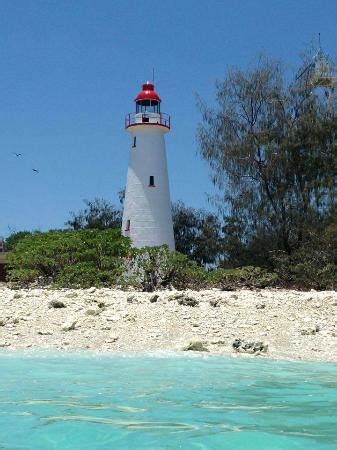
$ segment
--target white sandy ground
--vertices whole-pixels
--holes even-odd
[[[232,346],[234,339],[239,338],[249,341],[261,341],[268,346],[268,351],[261,355],[274,358],[337,361],[337,293],[332,291],[316,292],[303,292],[276,289],[260,290],[243,290],[232,292],[224,292],[219,290],[185,291],[185,295],[198,301],[195,307],[180,305],[176,299],[177,291],[162,291],[154,293],[160,297],[154,302],[150,301],[154,294],[94,288],[77,290],[30,289],[12,290],[0,284],[0,347],[7,347],[11,349],[30,348],[89,349],[99,351],[126,352],[180,351],[192,341],[202,341],[212,354],[237,354]],[[64,308],[49,307],[52,300],[58,300],[66,304]]]

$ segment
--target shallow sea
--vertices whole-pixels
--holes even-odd
[[[5,351],[0,351],[0,449],[64,450],[69,449],[231,449],[239,450],[273,449],[337,449],[337,365],[317,362],[294,362],[226,357],[147,354],[141,355],[113,355],[84,352],[26,351]]]

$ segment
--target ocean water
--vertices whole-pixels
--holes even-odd
[[[25,449],[39,450],[94,449],[233,449],[238,450],[273,449],[337,449],[337,364],[275,361],[256,358],[252,359],[205,356],[155,355],[113,355],[84,352],[75,353],[42,351],[1,351],[0,356],[0,449],[12,450]]]

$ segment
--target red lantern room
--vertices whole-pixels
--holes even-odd
[[[161,100],[159,96],[154,89],[154,84],[148,82],[142,85],[142,89],[139,93],[135,99],[136,105],[136,113],[149,111],[148,112],[160,113],[160,106]]]
[[[127,114],[125,121],[125,127],[128,128],[131,126],[142,125],[156,125],[163,126],[170,129],[170,116],[161,112],[160,109],[161,100],[154,88],[154,84],[150,82],[147,82],[142,85],[142,89],[134,100],[136,104],[136,112],[134,113]]]

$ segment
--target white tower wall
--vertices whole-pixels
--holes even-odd
[[[123,235],[130,237],[134,247],[155,246],[165,244],[173,251],[175,247],[174,240],[170,198],[164,134],[168,131],[167,127],[155,124],[157,114],[151,114],[150,124],[144,124],[134,125],[127,128],[131,135],[130,152],[126,186],[122,227]],[[150,176],[154,176],[154,186],[150,186]]]

